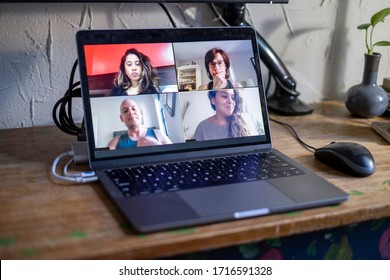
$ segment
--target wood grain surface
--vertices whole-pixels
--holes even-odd
[[[328,101],[316,105],[314,114],[296,117],[287,117],[272,115],[273,118],[287,122],[295,127],[301,138],[314,147],[321,147],[333,141],[346,141],[357,142],[366,146],[374,155],[376,162],[376,171],[371,177],[357,178],[346,175],[330,168],[315,159],[312,153],[305,149],[295,140],[287,129],[275,123],[271,122],[274,147],[311,169],[350,194],[350,198],[347,202],[337,205],[275,215],[142,235],[134,233],[98,183],[79,185],[59,182],[52,177],[50,170],[54,157],[71,149],[71,144],[76,138],[63,133],[56,127],[40,127],[0,130],[0,259],[153,259],[161,257],[210,249],[319,230],[384,217],[390,216],[390,144],[370,127],[371,121],[383,121],[387,118],[361,119],[352,117],[345,108],[344,103]],[[79,170],[87,169],[86,165],[75,167]]]

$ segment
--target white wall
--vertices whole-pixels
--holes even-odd
[[[53,124],[52,109],[55,103],[64,93],[67,88],[70,71],[76,56],[74,36],[77,30],[88,28],[137,28],[172,27],[168,19],[158,4],[123,4],[41,3],[27,4],[0,4],[0,129],[5,128],[24,127]],[[371,15],[378,10],[390,6],[390,0],[290,0],[289,5],[247,5],[248,13],[247,19],[252,21],[256,28],[280,56],[297,82],[302,99],[307,102],[311,102],[334,98],[342,99],[347,89],[361,80],[363,63],[364,43],[364,32],[356,29],[357,24],[368,22]],[[179,8],[175,3],[168,6],[179,26],[220,25],[214,20],[214,16],[206,4],[182,4]],[[376,48],[383,55],[381,63],[378,82],[381,83],[383,77],[390,77],[390,48]],[[390,18],[385,23],[378,26],[374,36],[379,40],[389,40]],[[81,120],[82,113],[81,102],[75,102],[75,120]]]
[[[282,59],[297,82],[302,99],[308,102],[315,102],[324,99],[343,99],[348,88],[361,82],[365,48],[364,31],[355,28],[360,24],[368,22],[374,13],[384,8],[390,7],[390,0],[290,0],[288,5],[269,5],[263,8],[258,5],[247,5],[248,10],[254,26],[271,45]],[[376,51],[382,53],[378,79],[378,84],[382,83],[384,77],[390,77],[390,47],[377,47]],[[374,41],[390,40],[390,16],[385,22],[377,25],[374,34]]]

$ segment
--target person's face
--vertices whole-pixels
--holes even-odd
[[[128,54],[125,61],[125,65],[124,66],[127,77],[133,82],[134,81],[139,81],[141,77],[142,69],[142,67],[139,58],[134,54]]]
[[[224,78],[225,77],[226,71],[226,66],[224,62],[224,60],[221,54],[219,53],[217,53],[214,57],[213,62],[212,60],[209,64],[209,70],[212,76],[214,77],[217,75],[222,74]]]
[[[138,126],[141,122],[141,116],[140,111],[137,105],[134,101],[130,100],[126,100],[122,102],[120,109],[120,118],[122,122],[124,122],[127,127],[133,127]]]
[[[216,91],[216,96],[211,100],[215,106],[216,112],[221,115],[225,117],[231,116],[233,114],[235,107],[234,91],[219,91],[217,93]]]

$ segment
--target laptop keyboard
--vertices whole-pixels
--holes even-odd
[[[272,153],[262,153],[209,159],[204,159],[182,162],[171,163],[107,170],[105,171],[118,187],[125,196],[147,195],[157,193],[168,192],[226,184],[282,177],[286,177],[304,174],[304,172]]]

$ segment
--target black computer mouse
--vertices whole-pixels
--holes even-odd
[[[333,142],[321,148],[316,149],[314,153],[316,159],[317,159],[331,167],[348,174],[360,177],[365,177],[370,175],[374,173],[376,166],[374,158],[367,148],[362,145],[357,143],[347,142]]]

